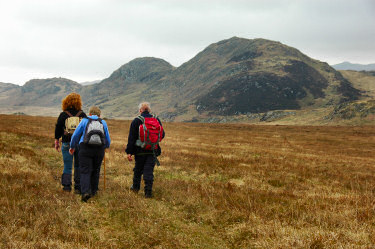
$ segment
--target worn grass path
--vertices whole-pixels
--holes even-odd
[[[375,128],[370,126],[364,127],[328,127],[221,125],[174,123],[165,124],[167,136],[163,144],[162,166],[155,169],[154,199],[146,199],[127,190],[131,183],[133,165],[125,160],[124,149],[130,122],[124,121],[108,120],[109,127],[113,143],[106,156],[107,184],[105,192],[101,178],[99,195],[85,203],[81,202],[79,196],[61,191],[62,156],[53,149],[53,134],[56,118],[0,115],[0,248],[374,248],[375,240]]]

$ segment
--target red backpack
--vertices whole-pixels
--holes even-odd
[[[150,150],[154,151],[158,148],[160,140],[162,142],[163,128],[160,124],[156,116],[153,115],[152,117],[146,117],[140,116],[136,117],[141,120],[143,122],[142,123],[139,127],[139,138],[136,143],[136,145],[146,150]]]

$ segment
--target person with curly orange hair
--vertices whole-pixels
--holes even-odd
[[[69,93],[62,101],[62,108],[63,112],[61,112],[57,120],[55,131],[55,147],[56,151],[60,152],[60,137],[62,141],[61,149],[63,158],[64,168],[63,173],[61,178],[61,182],[63,186],[63,190],[69,192],[71,191],[72,179],[72,174],[73,158],[74,160],[74,185],[75,193],[80,194],[80,173],[79,168],[78,149],[77,147],[74,154],[70,156],[69,152],[71,137],[74,131],[70,124],[69,120],[80,120],[87,117],[85,113],[82,110],[82,105],[81,96],[76,93]]]

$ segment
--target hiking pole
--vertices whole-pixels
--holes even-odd
[[[104,153],[104,191],[106,188],[106,158]]]

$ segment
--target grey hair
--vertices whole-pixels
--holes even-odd
[[[140,103],[138,107],[140,111],[141,110],[151,112],[151,107],[149,102],[144,102]]]
[[[101,111],[99,107],[95,106],[91,106],[93,107],[90,107],[89,112],[89,114],[94,115],[100,116],[101,115]]]

